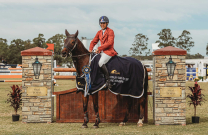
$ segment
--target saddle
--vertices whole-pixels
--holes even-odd
[[[139,61],[133,58],[129,57],[125,57],[113,56],[106,65],[107,68],[109,73],[110,79],[111,85],[112,83],[112,88],[108,90],[117,95],[119,94],[123,96],[130,96],[135,98],[139,98],[143,95],[144,91],[144,85],[145,71],[143,64]],[[105,82],[104,74],[102,73],[98,64],[98,62],[101,56],[100,54],[92,54],[91,58],[91,62],[90,66],[91,70],[90,75],[90,84],[91,84],[88,94],[93,94],[101,90],[106,89]],[[77,83],[77,89],[80,90],[84,90],[86,85],[86,81],[85,81],[84,77],[77,77],[76,81]]]

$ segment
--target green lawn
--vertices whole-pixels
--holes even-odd
[[[208,101],[201,106],[197,106],[197,115],[200,116],[200,124],[191,124],[191,117],[194,113],[193,106],[189,106],[187,102],[186,114],[187,124],[186,126],[176,125],[164,125],[156,126],[153,124],[152,111],[152,97],[149,97],[149,122],[142,127],[137,127],[135,123],[128,123],[123,127],[119,127],[117,123],[100,123],[100,129],[93,129],[93,123],[89,123],[87,129],[82,129],[81,127],[82,123],[56,123],[54,118],[54,122],[50,124],[42,123],[33,123],[23,124],[21,121],[21,116],[19,122],[13,122],[11,117],[13,110],[9,105],[5,103],[7,96],[8,90],[11,90],[10,86],[13,84],[17,84],[21,85],[21,83],[15,83],[9,82],[11,83],[0,83],[0,134],[24,135],[33,134],[31,135],[54,134],[67,134],[71,135],[76,134],[94,134],[105,135],[110,134],[108,135],[125,134],[140,134],[138,135],[149,134],[157,135],[164,134],[171,134],[176,135],[174,134],[193,135],[206,135],[208,132]],[[55,91],[67,90],[75,87],[75,81],[61,80],[57,80],[58,86],[55,86]],[[203,90],[202,92],[208,100],[208,83],[199,83],[199,84]],[[192,82],[187,82],[185,86],[192,86],[195,84]],[[153,82],[149,81],[149,91],[152,91],[152,83]],[[21,109],[17,112],[21,115]],[[187,88],[186,92],[189,92],[188,87]]]

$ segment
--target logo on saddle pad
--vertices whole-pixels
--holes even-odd
[[[85,85],[80,82],[78,82],[79,87],[80,86],[84,86]]]
[[[120,74],[120,72],[115,71],[117,70],[113,70],[112,69],[111,74]]]

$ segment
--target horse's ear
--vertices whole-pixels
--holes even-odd
[[[77,38],[78,34],[78,29],[77,32],[75,34],[75,38]]]
[[[70,35],[68,31],[67,30],[66,28],[65,31],[66,36],[69,36]]]

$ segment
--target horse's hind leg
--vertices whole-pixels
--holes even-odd
[[[88,128],[87,123],[89,122],[87,109],[88,105],[89,96],[85,97],[84,96],[84,92],[82,92],[83,105],[84,115],[84,122],[82,126],[82,128]]]
[[[144,118],[144,114],[145,100],[143,96],[141,99],[140,105],[138,109],[139,109],[139,120],[137,124],[138,127],[144,126],[143,125],[142,119]]]
[[[127,100],[126,105],[127,110],[124,118],[124,120],[118,125],[120,126],[124,126],[126,122],[127,122],[129,118],[129,114],[132,106],[133,100],[133,98],[129,97],[123,97],[127,99],[126,102]]]
[[[92,126],[95,128],[99,128],[99,126],[98,126],[100,122],[99,114],[98,109],[98,92],[92,95],[93,99],[94,110],[95,112],[96,117],[96,121],[94,125]]]

